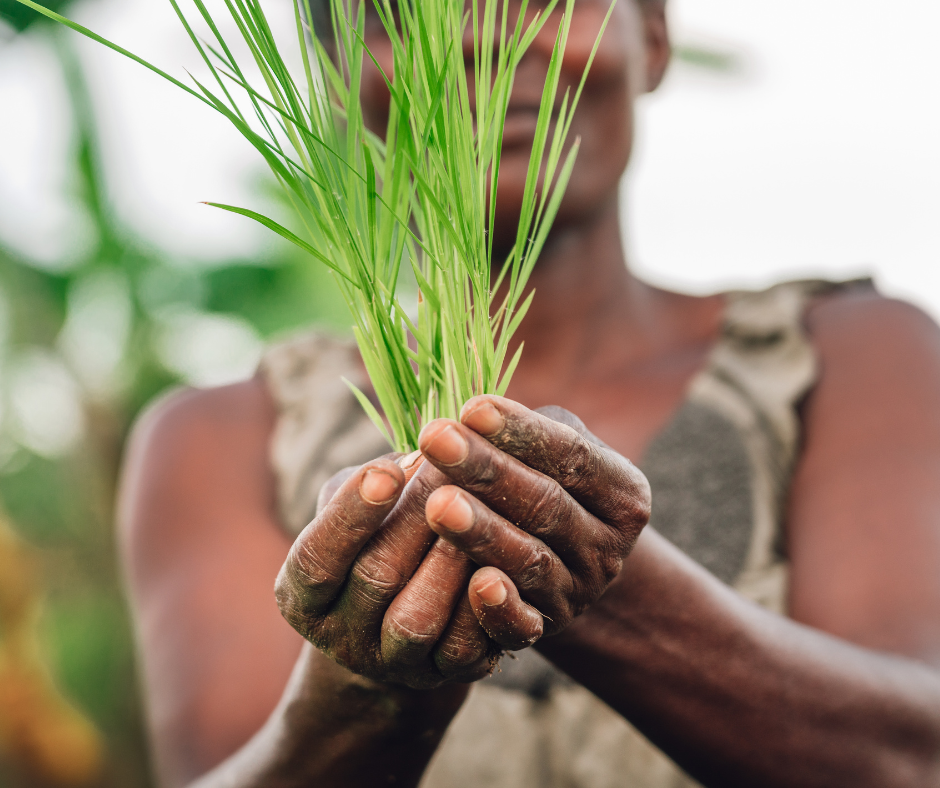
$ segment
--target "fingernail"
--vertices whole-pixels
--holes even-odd
[[[434,521],[451,532],[459,533],[468,530],[473,524],[473,511],[470,505],[463,495],[455,492],[453,499]]]
[[[367,502],[373,504],[383,504],[392,499],[398,490],[399,486],[398,480],[388,473],[377,469],[369,469],[364,475],[360,483],[360,496]]]
[[[423,456],[421,450],[417,450],[399,459],[398,462],[399,466],[404,470],[408,470]]]
[[[492,436],[500,432],[504,425],[505,421],[501,412],[489,402],[484,402],[468,412],[461,415],[461,422],[483,436]]]
[[[466,440],[454,425],[447,425],[425,446],[423,452],[440,463],[446,466],[456,465],[462,462],[467,456],[469,452],[469,446]]]
[[[494,580],[488,584],[477,588],[477,593],[483,603],[488,606],[494,606],[502,604],[505,600],[507,596],[507,591],[502,581],[495,577]]]

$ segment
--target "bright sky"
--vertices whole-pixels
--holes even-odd
[[[661,91],[647,100],[641,120],[642,142],[627,191],[631,250],[637,269],[656,281],[699,291],[741,284],[759,285],[784,277],[819,275],[842,277],[871,273],[886,292],[910,298],[940,316],[940,3],[917,0],[790,0],[786,3],[749,0],[672,0],[675,37],[680,41],[713,43],[741,53],[745,67],[741,78],[719,79],[676,67]]]
[[[907,297],[940,314],[940,4],[921,0],[790,0],[786,3],[751,0],[670,0],[676,40],[737,52],[743,65],[738,75],[715,76],[678,64],[659,93],[645,100],[633,172],[624,190],[629,252],[637,270],[658,283],[699,292],[734,286],[760,285],[785,277],[820,275],[839,277],[873,274],[886,292]],[[112,197],[120,213],[146,236],[178,258],[220,259],[232,254],[263,253],[265,238],[248,222],[197,204],[204,199],[252,206],[252,186],[260,170],[254,154],[226,123],[144,70],[95,45],[81,42],[78,50],[90,71],[101,121]],[[61,77],[45,43],[35,35],[0,42],[0,238],[50,259],[82,242],[82,222],[61,195],[69,140]],[[196,62],[166,0],[89,0],[78,8],[79,20],[184,78],[182,67]]]

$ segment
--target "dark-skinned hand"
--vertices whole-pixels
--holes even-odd
[[[281,610],[291,625],[327,655],[354,672],[376,680],[425,687],[472,681],[487,674],[501,650],[526,648],[544,634],[555,634],[600,596],[617,573],[649,516],[649,489],[644,477],[630,462],[594,438],[577,418],[557,407],[534,412],[506,398],[483,395],[467,402],[459,422],[441,419],[427,424],[419,439],[423,457],[389,455],[338,475],[323,488],[321,512],[297,539],[278,578],[277,595]]]
[[[468,597],[475,614],[489,636],[504,649],[516,650],[530,645],[543,635],[557,634],[602,594],[617,574],[649,517],[650,497],[647,480],[633,464],[595,438],[574,415],[556,406],[533,411],[509,399],[488,395],[472,398],[462,409],[460,422],[442,419],[427,424],[418,440],[424,456],[449,480],[430,495],[426,507],[428,524],[445,540],[461,550],[479,567],[470,580]]]
[[[460,605],[474,567],[458,549],[438,538],[426,523],[424,507],[430,494],[447,479],[417,453],[404,457],[391,454],[337,474],[321,491],[317,516],[296,539],[279,574],[275,590],[280,610],[292,627],[326,655],[353,672],[380,682],[402,684],[415,688],[431,688],[447,682],[470,682],[489,673],[500,650],[484,633],[468,602]]]

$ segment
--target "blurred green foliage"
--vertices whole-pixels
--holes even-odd
[[[704,45],[687,43],[678,43],[673,46],[673,58],[686,64],[708,71],[726,74],[738,73],[744,68],[740,55],[730,50],[716,48]]]
[[[42,15],[25,6],[13,0],[0,0],[0,19],[6,22],[16,30],[22,32],[32,25],[44,19]],[[53,11],[60,12],[68,4],[69,0],[45,0],[44,5]]]
[[[63,693],[93,720],[108,742],[108,767],[100,788],[143,788],[150,785],[131,630],[116,557],[113,518],[114,494],[122,447],[129,428],[142,407],[166,389],[184,383],[184,374],[168,362],[161,344],[166,316],[176,308],[244,323],[262,340],[316,322],[340,329],[348,325],[348,314],[328,273],[286,243],[273,245],[267,260],[234,260],[210,267],[171,263],[118,221],[108,203],[92,107],[80,65],[62,31],[41,30],[53,42],[70,90],[74,131],[70,201],[91,216],[96,240],[82,259],[62,267],[42,265],[0,244],[0,306],[6,314],[0,368],[0,394],[7,414],[16,376],[8,373],[16,358],[37,356],[64,369],[74,382],[83,425],[80,437],[65,451],[41,451],[24,439],[14,415],[5,415],[0,430],[0,501],[22,537],[38,552],[43,572],[38,581],[46,600],[39,632],[45,656]],[[107,385],[89,386],[83,364],[101,361],[86,354],[71,352],[63,338],[86,284],[104,281],[121,285],[108,291],[124,304],[93,303],[99,311],[127,315],[125,336]],[[11,764],[0,761],[0,787],[18,788],[36,784]],[[0,0],[0,14],[21,31],[31,23],[13,0]],[[24,35],[39,34],[40,24]]]

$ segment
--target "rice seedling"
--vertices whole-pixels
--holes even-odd
[[[575,0],[566,0],[559,20],[559,0],[547,0],[530,10],[529,1],[489,0],[329,0],[329,30],[317,29],[310,0],[294,2],[295,33],[302,68],[299,74],[290,70],[259,0],[223,0],[248,55],[239,61],[204,0],[193,0],[195,19],[208,33],[202,37],[176,0],[169,0],[212,77],[189,86],[118,45],[30,0],[20,2],[140,63],[226,117],[266,161],[297,213],[300,235],[252,209],[214,203],[210,205],[251,218],[301,248],[334,273],[355,319],[353,330],[377,400],[352,387],[363,407],[396,451],[414,450],[421,425],[437,417],[456,417],[464,401],[480,393],[504,394],[523,348],[509,356],[510,341],[532,302],[525,287],[555,218],[577,154],[578,142],[566,147],[571,121],[584,83],[559,95],[562,61]],[[494,260],[493,234],[503,132],[516,70],[525,53],[551,18],[559,21],[538,116],[515,241],[507,253]],[[391,98],[384,137],[366,128],[361,101],[363,68],[380,65],[366,44],[367,13],[376,15],[391,43],[394,67],[384,78]],[[419,290],[409,301],[402,270],[411,269]],[[462,42],[469,25],[473,36],[472,72]]]

